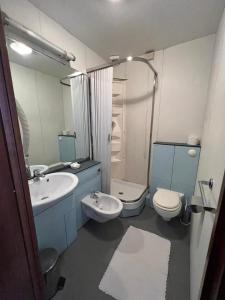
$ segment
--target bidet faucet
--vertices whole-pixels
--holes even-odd
[[[98,193],[97,195],[98,192],[91,192],[90,197],[94,199],[98,199],[99,197]]]

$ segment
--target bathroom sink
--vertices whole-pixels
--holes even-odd
[[[56,204],[60,201],[66,196],[72,193],[78,183],[78,178],[76,175],[64,172],[59,172],[50,174],[40,177],[38,181],[33,180],[29,180],[29,187],[30,191],[31,199],[34,215],[38,214],[44,210]]]

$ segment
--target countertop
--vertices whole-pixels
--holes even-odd
[[[194,147],[201,147],[201,146],[200,144],[196,145],[192,145],[185,143],[170,142],[165,142],[157,141],[152,144],[170,145],[179,146]]]
[[[65,166],[58,167],[55,169],[49,170],[48,174],[49,173],[60,172],[66,172],[74,174],[76,174],[89,168],[96,165],[100,164],[100,162],[92,160],[87,160],[80,163],[81,167],[77,169],[73,169],[69,167],[63,167]]]

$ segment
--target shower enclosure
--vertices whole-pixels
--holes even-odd
[[[139,214],[144,204],[149,184],[149,169],[150,141],[152,132],[151,128],[152,124],[153,106],[153,89],[154,75],[148,65],[135,61],[130,62],[126,62],[114,67],[112,102],[112,129],[111,180],[111,194],[118,198],[123,202],[125,210],[123,210],[124,217]]]

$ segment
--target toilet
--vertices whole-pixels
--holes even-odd
[[[81,200],[83,208],[85,213],[89,218],[93,219],[98,222],[103,223],[116,218],[119,216],[123,208],[123,205],[120,200],[113,196],[99,192],[95,192],[95,193],[90,194]]]
[[[165,221],[169,221],[173,218],[179,215],[182,207],[182,202],[181,200],[184,195],[181,193],[165,189],[159,188],[157,188],[157,190],[153,197],[153,205],[155,210]]]

